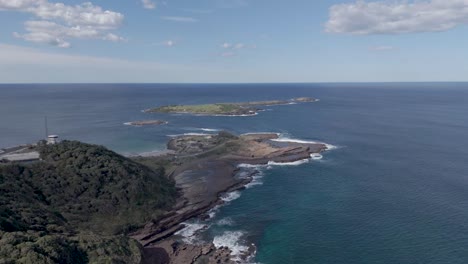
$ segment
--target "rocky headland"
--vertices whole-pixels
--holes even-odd
[[[220,197],[226,193],[245,188],[246,184],[250,183],[255,170],[245,173],[239,168],[239,164],[261,165],[271,163],[286,163],[310,158],[312,154],[327,150],[327,145],[320,143],[301,143],[281,141],[277,142],[279,135],[274,133],[235,135],[225,132],[214,135],[191,135],[172,138],[168,143],[168,148],[174,152],[168,157],[175,166],[170,169],[170,176],[175,182],[181,194],[174,209],[155,221],[149,222],[141,229],[130,235],[145,247],[145,259],[153,259],[157,256],[168,261],[159,263],[236,263],[229,257],[231,251],[227,248],[217,248],[211,243],[199,245],[187,245],[175,233],[185,227],[183,222],[196,217],[202,220],[209,218],[207,212],[214,207],[223,203]],[[252,248],[240,258],[247,258],[256,249]],[[147,161],[152,158],[146,157]]]
[[[327,150],[327,145],[320,143],[299,143],[282,139],[274,133],[236,135],[223,131],[217,134],[187,135],[171,138],[167,144],[167,151],[161,154],[155,153],[140,156],[124,157],[103,147],[74,141],[66,141],[51,145],[40,143],[33,147],[40,155],[40,160],[25,163],[6,161],[0,165],[0,258],[9,263],[143,263],[235,263],[239,260],[246,261],[256,250],[253,244],[243,252],[234,255],[232,249],[216,245],[212,242],[192,244],[184,242],[184,238],[176,233],[186,227],[184,221],[197,218],[202,222],[210,218],[210,210],[224,203],[223,196],[231,192],[245,188],[257,172],[254,168],[245,169],[241,164],[256,165],[291,162],[310,159],[312,155]]]

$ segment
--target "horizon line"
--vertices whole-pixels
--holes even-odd
[[[233,85],[258,84],[260,85],[265,84],[408,84],[447,83],[455,84],[458,83],[468,83],[468,79],[467,81],[351,81],[347,82],[343,81],[329,82],[49,82],[20,82],[4,83],[0,83],[0,85],[75,85],[98,84],[102,85],[125,84],[146,84],[169,85]]]

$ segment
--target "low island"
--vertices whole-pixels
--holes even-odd
[[[159,120],[145,120],[143,121],[134,121],[125,123],[125,125],[137,126],[141,126],[158,125],[164,125],[169,123],[167,121]]]
[[[299,103],[316,102],[317,99],[306,97],[301,97],[299,98],[295,98],[288,100],[281,100],[259,101],[250,102],[232,103],[217,103],[211,104],[189,105],[170,105],[147,109],[143,112],[150,113],[178,113],[202,115],[213,115],[236,116],[250,116],[258,114],[258,112],[262,110],[258,107],[264,106],[285,105]]]
[[[167,145],[168,151],[164,155],[125,157],[99,146],[73,141],[64,141],[55,145],[38,144],[36,148],[42,159],[32,163],[0,163],[0,258],[9,263],[135,263],[234,263],[231,248],[217,247],[212,243],[194,245],[185,243],[176,233],[185,227],[183,223],[193,218],[207,219],[212,208],[223,203],[221,196],[226,193],[244,188],[258,171],[239,165],[244,164],[260,165],[307,160],[313,155],[326,150],[327,146],[321,143],[299,143],[280,140],[278,134],[272,133],[236,135],[223,131],[217,134],[203,135],[187,135],[171,138]],[[252,245],[248,250],[234,257],[246,260],[256,249]]]

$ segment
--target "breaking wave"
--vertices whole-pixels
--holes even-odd
[[[184,228],[175,233],[175,235],[178,235],[183,237],[183,239],[182,239],[185,243],[192,244],[198,240],[196,235],[201,231],[205,230],[210,227],[209,226],[209,225],[197,223],[190,223],[184,222],[186,223],[182,223],[186,226]]]
[[[242,255],[246,255],[250,252],[248,246],[243,245],[242,242],[245,242],[241,239],[243,235],[244,237],[244,232],[240,231],[226,231],[221,235],[214,237],[213,242],[213,243],[217,248],[226,247],[230,249],[231,251],[231,256],[233,256],[235,261],[240,261]]]
[[[305,140],[299,139],[290,138],[283,134],[280,134],[278,139],[272,139],[272,141],[279,142],[288,142],[306,144],[323,144],[326,146],[327,150],[333,150],[338,148],[339,147],[330,144],[318,141],[309,140]]]
[[[234,222],[231,218],[227,217],[222,219],[221,219],[215,223],[219,226],[230,226],[234,225]]]
[[[254,187],[258,185],[263,185],[263,183],[262,179],[264,176],[262,172],[260,172],[255,175],[252,176],[252,181],[246,185],[244,186],[248,189]]]
[[[314,160],[320,160],[324,157],[320,154],[316,153],[313,153],[309,156]]]
[[[224,194],[219,198],[225,202],[230,202],[235,200],[239,198],[240,198],[241,194],[239,191],[234,191],[232,192],[231,192]]]
[[[197,129],[202,131],[209,132],[218,132],[222,130],[218,129],[204,128],[199,128]]]
[[[274,166],[296,166],[307,163],[311,160],[309,159],[302,159],[304,160],[300,160],[292,162],[279,162],[269,161],[267,165]]]

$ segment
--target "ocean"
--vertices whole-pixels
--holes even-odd
[[[190,242],[210,240],[219,246],[227,245],[239,253],[254,244],[257,251],[250,261],[260,263],[370,263],[374,264],[415,263],[468,263],[468,83],[419,83],[331,84],[79,84],[0,85],[0,148],[36,141],[45,137],[44,116],[48,118],[49,133],[58,134],[61,139],[74,139],[103,145],[122,154],[134,154],[164,149],[168,136],[187,133],[213,133],[218,130],[228,130],[236,133],[259,132],[279,132],[283,138],[325,142],[337,147],[323,154],[323,159],[286,166],[271,165],[258,168],[260,172],[246,190],[225,195],[227,204],[212,211],[212,219],[202,224],[208,228],[198,235],[190,237],[190,229],[184,232]],[[247,117],[197,116],[169,114],[146,114],[141,110],[159,105],[249,101],[293,98],[295,97],[316,97],[320,102],[280,106],[270,106],[258,115]],[[161,119],[169,121],[169,125],[138,127],[128,126],[123,123],[147,119]],[[202,227],[192,220],[189,227],[195,229]]]

